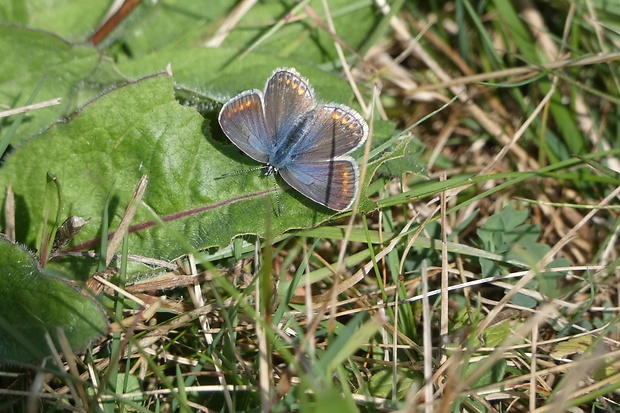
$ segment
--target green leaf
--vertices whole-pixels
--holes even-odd
[[[378,317],[374,317],[363,323],[364,314],[360,313],[348,323],[344,328],[337,332],[335,339],[329,345],[316,367],[316,371],[317,377],[329,377],[335,369],[339,366],[352,354],[371,338],[381,326],[381,322]]]
[[[538,301],[532,297],[531,296],[520,293],[516,293],[510,301],[513,304],[526,308],[534,308],[538,305]]]
[[[0,361],[30,361],[39,360],[51,353],[44,335],[50,334],[59,350],[56,328],[62,328],[72,348],[76,351],[83,349],[107,329],[107,320],[100,306],[91,298],[81,293],[64,281],[51,275],[45,270],[38,267],[34,256],[21,247],[3,238],[0,238],[0,303]]]
[[[394,376],[392,368],[381,370],[373,374],[368,384],[368,389],[373,397],[388,398],[392,399],[392,394],[394,387],[396,390],[396,400],[404,400],[409,394],[415,394],[421,387],[423,381],[420,373],[413,370],[409,370],[400,368],[396,370],[396,378],[394,383]]]
[[[555,345],[550,353],[551,357],[557,360],[568,359],[585,353],[592,346],[594,339],[594,335],[587,335],[569,339],[561,342]]]
[[[489,347],[495,347],[499,346],[503,343],[510,337],[514,334],[515,326],[515,322],[508,320],[510,321],[505,321],[492,326],[485,329],[482,334],[484,341],[484,346]]]
[[[473,388],[481,387],[489,385],[500,382],[504,377],[506,370],[507,364],[506,360],[501,359],[496,362],[493,366],[487,369],[470,387]],[[464,377],[468,377],[480,367],[487,359],[483,359],[478,361],[471,363],[467,366],[464,373]]]
[[[91,248],[98,243],[102,212],[106,197],[111,193],[110,228],[116,228],[142,174],[148,175],[149,183],[143,202],[168,222],[155,225],[157,219],[148,208],[139,207],[133,223],[142,227],[134,227],[130,236],[130,253],[159,259],[170,260],[195,249],[226,245],[237,235],[250,233],[262,234],[269,221],[274,234],[280,234],[290,229],[315,226],[336,214],[289,188],[282,190],[283,183],[278,177],[276,189],[273,178],[266,177],[259,171],[243,173],[217,180],[223,174],[260,166],[240,151],[213,125],[198,114],[195,108],[179,105],[174,99],[172,77],[165,75],[157,75],[113,90],[82,108],[70,122],[56,125],[13,152],[0,171],[0,194],[10,183],[21,206],[16,211],[18,240],[32,246],[41,230],[41,216],[45,179],[49,171],[63,184],[65,216],[76,215],[91,220],[77,237],[73,245],[88,242],[83,248]],[[282,217],[275,216],[278,201],[281,207]]]
[[[344,393],[336,386],[327,386],[313,391],[313,399],[310,403],[304,396],[301,400],[299,412],[313,412],[328,411],[343,413],[356,413],[360,411],[356,405],[354,399],[348,394]]]
[[[91,78],[101,62],[102,57],[98,51],[92,47],[70,44],[58,37],[48,33],[21,28],[0,25],[0,53],[2,60],[0,67],[0,103],[13,108],[23,106],[38,84],[43,80],[43,84],[36,97],[36,103],[61,97],[61,104],[29,112],[19,130],[19,136],[11,143],[15,145],[76,109],[78,84],[85,95],[83,82],[87,78]],[[104,86],[98,84],[95,88],[97,93]],[[82,98],[88,99],[92,98],[92,92]],[[10,122],[13,118],[9,118],[3,122]]]
[[[480,239],[481,247],[487,251],[502,255],[507,260],[513,260],[533,263],[540,259],[548,250],[548,246],[536,243],[540,235],[540,230],[539,226],[524,224],[528,216],[528,211],[517,211],[511,202],[500,212],[491,216],[477,232]],[[484,276],[487,277],[499,275],[499,263],[481,259],[481,264]]]
[[[399,177],[408,172],[412,172],[425,178],[428,179],[428,174],[423,165],[422,162],[423,153],[426,148],[418,140],[412,140],[405,149],[402,156],[384,163],[379,170],[382,173],[386,174],[391,177]]]
[[[515,211],[513,204],[508,204],[501,212],[491,216],[477,232],[485,247],[488,251],[501,253],[506,251],[514,244],[526,245],[527,242],[535,241],[539,232],[532,232],[532,226],[522,226],[528,215],[527,211]],[[532,234],[535,238],[531,239]]]
[[[0,22],[19,24],[55,33],[73,40],[83,42],[100,23],[102,18],[110,6],[109,2],[97,0],[63,0],[45,1],[18,0],[6,2],[0,6]]]

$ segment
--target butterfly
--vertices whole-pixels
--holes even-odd
[[[356,161],[347,155],[364,144],[368,136],[368,126],[359,113],[344,105],[332,103],[317,105],[312,87],[294,68],[277,68],[267,81],[263,92],[255,89],[242,92],[224,104],[219,114],[218,121],[225,135],[242,151],[256,161],[266,164],[266,175],[279,174],[287,184],[308,198],[333,210],[342,211],[349,209],[356,197],[360,180]]]

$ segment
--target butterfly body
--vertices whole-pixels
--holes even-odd
[[[329,208],[340,211],[348,209],[356,198],[359,181],[357,162],[347,155],[363,144],[368,136],[368,128],[362,117],[354,110],[340,104],[316,104],[313,91],[308,82],[293,69],[284,68],[275,70],[267,82],[264,93],[256,89],[246,91],[234,97],[223,106],[218,119],[223,131],[236,146],[256,161],[267,164],[267,175],[278,173],[292,187],[312,200]]]

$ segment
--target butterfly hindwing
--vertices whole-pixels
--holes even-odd
[[[321,162],[298,162],[279,172],[283,179],[292,187],[310,199],[331,209],[341,211],[348,209],[352,204],[356,196],[359,179],[359,173],[355,161],[349,157],[343,157]]]

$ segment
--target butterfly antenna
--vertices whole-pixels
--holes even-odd
[[[216,180],[235,175],[239,174],[244,173],[255,171],[258,170],[265,169],[269,166],[260,166],[262,167],[250,168],[252,169],[241,170],[229,173],[223,174],[219,176],[214,178]]]
[[[276,201],[277,207],[277,211],[278,217],[282,217],[280,205],[279,191],[277,191],[278,185],[276,180],[275,175],[273,175],[274,189],[276,189],[275,192]]]

